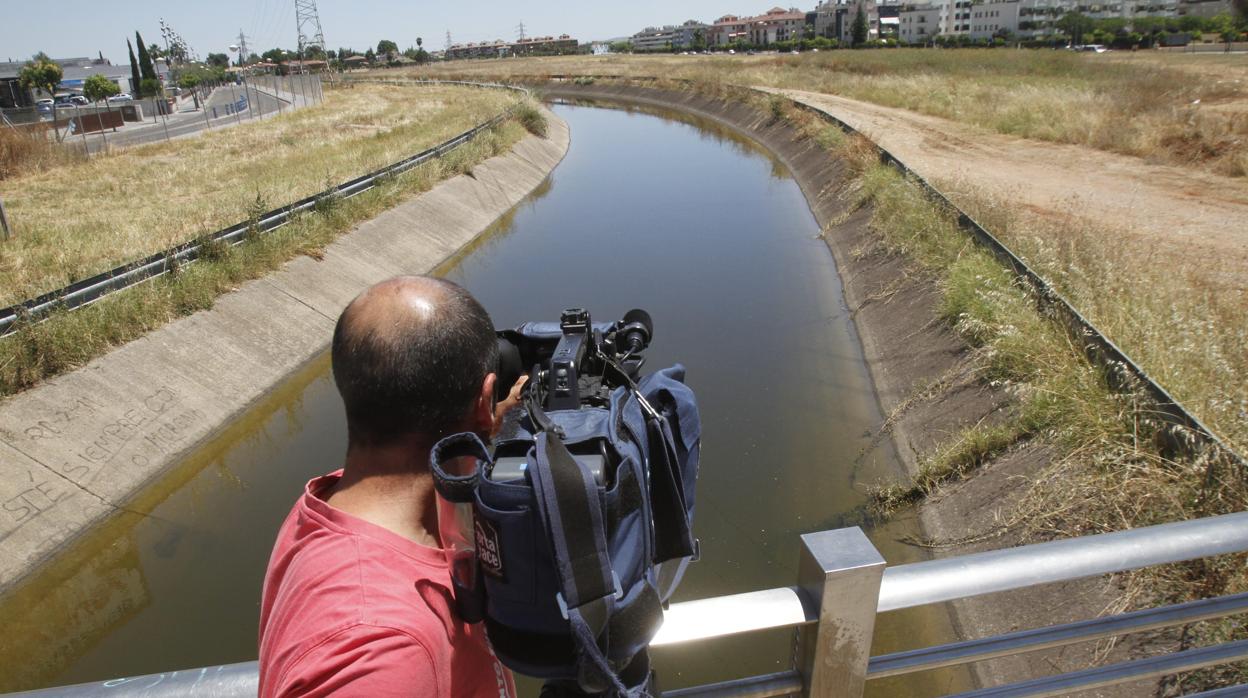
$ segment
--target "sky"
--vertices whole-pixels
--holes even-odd
[[[521,21],[528,36],[569,34],[582,41],[628,36],[652,25],[676,24],[692,18],[707,22],[725,14],[758,14],[773,6],[764,0],[707,0],[603,2],[599,0],[436,2],[402,2],[398,0],[317,0],[318,10],[328,48],[350,47],[361,52],[385,38],[406,49],[422,36],[426,49],[443,49],[448,30],[456,43],[517,38]],[[147,43],[162,43],[158,19],[163,18],[203,58],[209,53],[223,53],[236,42],[240,29],[248,36],[248,49],[257,54],[274,47],[296,48],[294,0],[213,0],[205,2],[134,0],[56,0],[52,1],[0,0],[0,60],[24,60],[41,50],[56,58],[103,55],[115,64],[128,62],[125,40],[138,30]]]

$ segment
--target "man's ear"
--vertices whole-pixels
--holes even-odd
[[[497,375],[492,372],[486,375],[482,382],[481,389],[474,403],[473,412],[474,431],[481,434],[492,434],[495,418],[494,412],[495,406],[495,385],[497,381]]]

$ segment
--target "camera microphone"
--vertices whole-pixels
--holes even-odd
[[[621,321],[620,335],[623,339],[622,343],[627,352],[631,354],[643,351],[653,338],[653,325],[651,317],[646,311],[639,309],[634,309],[627,312]]]

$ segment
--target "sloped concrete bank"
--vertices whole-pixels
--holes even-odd
[[[838,266],[846,302],[851,310],[886,423],[876,438],[889,439],[909,472],[916,473],[920,459],[945,439],[978,422],[1005,419],[1009,396],[980,382],[975,373],[970,348],[939,316],[940,291],[931,278],[911,273],[908,260],[885,252],[869,228],[870,206],[849,212],[843,195],[851,176],[846,167],[788,123],[741,102],[695,93],[600,81],[588,85],[554,81],[538,87],[549,98],[595,100],[676,110],[712,121],[742,133],[770,150],[792,171],[822,229]],[[1041,444],[1011,451],[987,466],[965,487],[943,489],[917,513],[923,532],[945,541],[970,541],[932,551],[938,557],[1012,545],[1010,538],[975,535],[991,529],[1018,489],[1018,479],[1052,456]],[[1104,583],[1097,579],[950,603],[952,623],[961,640],[1096,615],[1109,605],[1111,597]],[[973,665],[973,680],[981,685],[993,685],[1085,666],[1098,658],[1094,646],[1087,644]],[[1118,695],[1113,688],[1099,695]]]
[[[570,135],[566,124],[547,111],[548,137],[525,137],[509,152],[474,167],[470,175],[459,175],[359,226],[328,247],[320,261],[303,256],[219,299],[213,309],[178,320],[83,367],[0,403],[0,593],[7,592],[93,527],[108,519],[171,471],[182,459],[327,349],[337,315],[350,299],[369,284],[397,274],[429,272],[473,240],[544,181],[568,151]]]

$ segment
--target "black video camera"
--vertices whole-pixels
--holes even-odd
[[[584,407],[608,407],[612,391],[620,386],[636,382],[645,359],[641,355],[654,335],[652,321],[646,310],[632,309],[618,322],[594,325],[587,310],[574,308],[563,311],[559,323],[525,323],[513,329],[498,332],[499,360],[496,383],[496,399],[502,401],[522,374],[531,377],[525,388],[527,400],[544,412],[560,410],[578,410]],[[605,441],[597,440],[571,446],[572,450],[591,471],[600,484],[607,480],[614,464]],[[505,443],[499,449],[489,476],[491,480],[504,482],[523,479],[527,448],[512,453]],[[509,424],[505,421],[500,437],[505,442]]]
[[[575,308],[563,311],[557,328],[551,323],[526,323],[514,329],[498,332],[499,358],[496,398],[502,401],[520,376],[528,372],[531,384],[525,389],[538,391],[540,405],[546,411],[578,409],[584,406],[606,407],[610,391],[621,384],[609,363],[619,367],[634,382],[645,359],[639,355],[649,344],[653,336],[652,320],[646,310],[632,309],[615,323],[594,325],[587,310]]]

